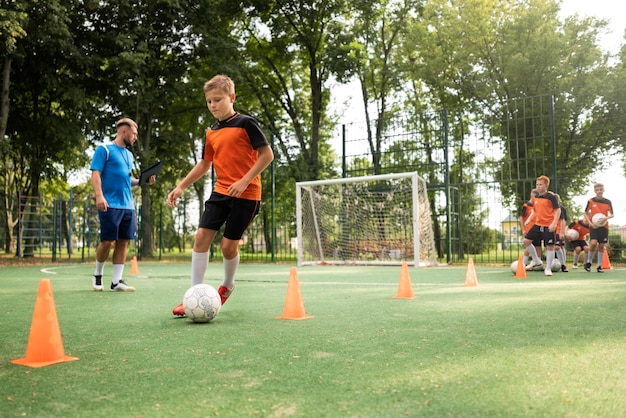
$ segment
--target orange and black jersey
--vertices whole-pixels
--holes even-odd
[[[556,212],[560,207],[557,197],[552,192],[547,192],[546,194],[539,196],[533,197],[533,207],[535,212],[535,216],[533,220],[534,224],[539,226],[548,227],[553,223]]]
[[[524,235],[529,231],[532,226],[532,224],[524,225],[532,213],[533,211],[533,205],[532,201],[527,201],[521,208],[520,212],[520,216],[522,225],[522,230],[524,234]]]
[[[257,149],[270,145],[256,120],[249,116],[237,113],[228,119],[216,123],[207,131],[203,154],[204,159],[212,162],[217,178],[216,185],[214,191],[228,196],[228,189],[230,185],[239,180],[248,172],[258,159]],[[259,174],[249,185],[240,198],[252,200],[261,200],[261,183]]]
[[[557,224],[557,228],[555,232],[558,234],[560,234],[565,231],[560,230],[562,229],[562,225],[567,222],[567,213],[565,208],[561,205],[560,208],[561,209],[560,218],[559,222]],[[565,222],[560,222],[563,221]]]
[[[583,221],[576,220],[574,221],[568,225],[568,228],[571,229],[576,230],[579,234],[579,240],[584,240],[585,236],[590,233],[589,232],[589,225],[588,225]]]
[[[600,198],[594,197],[589,199],[586,206],[585,211],[589,217],[589,219],[592,219],[594,215],[600,213],[608,217],[609,213],[614,214],[611,201],[605,198]],[[608,228],[608,223],[604,226]]]

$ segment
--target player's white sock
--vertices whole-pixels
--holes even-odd
[[[224,267],[224,279],[222,285],[231,290],[234,286],[235,278],[235,274],[239,264],[240,256],[238,252],[234,258],[229,260],[225,258],[223,259]]]
[[[202,253],[192,251],[191,272],[191,286],[203,283],[205,274],[208,266],[209,255],[209,251]]]
[[[523,264],[526,265],[528,264],[528,255],[523,255]]]
[[[105,262],[100,262],[96,260],[95,265],[95,270],[94,275],[96,276],[101,275],[99,276],[103,275],[104,265],[105,267]]]
[[[558,259],[561,264],[561,265],[565,265],[565,257],[564,253],[562,249],[558,249],[560,250],[555,250],[555,254],[557,259]]]
[[[112,267],[113,272],[112,273],[112,282],[114,285],[118,284],[122,277],[125,264],[113,264]]]
[[[598,256],[597,260],[598,264],[597,265],[598,267],[602,266],[603,257],[604,251],[598,251]]]
[[[555,250],[553,249],[551,250],[547,250],[546,253],[546,268],[551,268],[552,265],[555,257]]]
[[[541,263],[541,261],[538,256],[536,250],[536,249],[532,243],[526,248],[528,250],[529,254],[532,258],[532,260],[539,264]]]
[[[579,253],[574,252],[573,259],[573,264],[576,265],[578,264],[579,254]]]

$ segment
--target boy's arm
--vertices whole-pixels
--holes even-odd
[[[204,159],[201,159],[190,171],[184,179],[168,194],[167,201],[168,206],[172,208],[176,205],[176,201],[182,194],[187,187],[192,184],[199,179],[208,172],[211,167],[212,162]]]
[[[244,176],[239,180],[231,184],[228,190],[229,196],[238,197],[245,191],[250,183],[255,178],[266,168],[270,165],[274,158],[273,152],[270,146],[268,145],[258,149],[258,157],[256,162]]]
[[[556,231],[557,223],[560,219],[560,217],[561,209],[559,208],[557,209],[555,209],[555,215],[553,220],[549,227],[549,231],[552,232]]]

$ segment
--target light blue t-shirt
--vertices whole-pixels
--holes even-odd
[[[100,172],[103,194],[108,203],[109,207],[119,209],[134,209],[131,187],[132,169],[134,162],[133,154],[125,148],[120,147],[115,144],[99,145],[95,151],[90,168],[90,170]]]

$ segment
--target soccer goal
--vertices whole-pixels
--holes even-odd
[[[317,264],[362,264],[397,265],[405,261],[410,265],[418,266],[437,265],[432,222],[425,181],[415,172],[302,182],[296,183],[297,237],[298,265]]]

